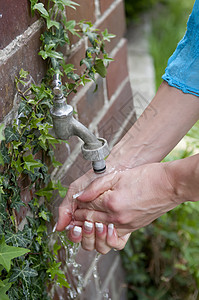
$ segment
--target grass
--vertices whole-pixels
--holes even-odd
[[[164,73],[165,67],[166,69],[168,59],[174,51],[178,43],[184,35],[186,28],[186,24],[190,13],[191,13],[194,2],[194,0],[167,0],[158,5],[154,6],[154,16],[152,22],[152,33],[150,39],[150,51],[152,56],[154,60],[155,71],[156,75],[156,87],[157,89],[162,81],[161,77]]]

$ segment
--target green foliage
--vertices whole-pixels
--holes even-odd
[[[199,288],[199,254],[198,250],[199,244],[199,232],[198,234],[199,220],[198,216],[199,212],[198,203],[193,203],[189,202],[181,205],[164,215],[148,226],[133,233],[127,245],[122,253],[122,258],[127,274],[126,280],[128,285],[128,298],[132,300],[135,299],[144,300],[152,299],[156,300],[179,299],[196,299]],[[170,161],[186,157],[194,154],[199,147],[198,139],[199,125],[199,120],[188,133],[184,139],[186,147],[182,148],[176,148],[166,157],[164,161]]]
[[[111,60],[105,50],[105,43],[115,36],[108,33],[107,29],[100,34],[98,30],[93,27],[92,23],[81,21],[77,23],[75,20],[71,20],[67,21],[64,13],[65,5],[75,9],[78,4],[73,1],[59,0],[48,0],[47,9],[45,8],[44,4],[39,1],[34,0],[30,0],[32,13],[33,15],[35,12],[39,13],[46,23],[47,30],[41,35],[42,46],[39,55],[45,60],[49,60],[52,66],[49,70],[46,80],[51,79],[53,73],[58,72],[62,75],[66,75],[68,80],[72,79],[74,83],[65,83],[64,93],[66,97],[72,92],[76,92],[79,85],[85,85],[85,83],[91,80],[95,81],[95,75],[98,74],[102,77],[106,77],[106,67]],[[79,38],[83,37],[87,37],[90,43],[90,47],[86,51],[86,57],[81,60],[80,65],[84,65],[85,67],[83,74],[76,74],[73,65],[65,63],[63,53],[58,50],[66,44],[70,45],[69,33],[78,36]]]
[[[56,162],[53,152],[55,145],[61,142],[49,134],[48,130],[52,127],[49,112],[51,105],[52,98],[51,91],[43,84],[40,86],[33,85],[22,93],[18,86],[21,84],[25,87],[28,73],[21,70],[19,78],[16,78],[16,84],[21,98],[21,102],[19,107],[17,120],[14,120],[13,124],[6,127],[0,126],[1,130],[1,138],[0,151],[1,155],[0,190],[0,268],[1,272],[0,291],[3,299],[49,299],[46,290],[47,284],[52,283],[68,287],[68,284],[63,271],[59,269],[54,270],[54,277],[50,276],[48,270],[58,263],[57,257],[49,247],[49,236],[47,227],[47,223],[51,222],[52,215],[47,204],[53,197],[53,193],[58,192],[64,198],[67,189],[62,186],[60,182],[56,183],[51,182],[47,166],[45,162],[48,158]],[[27,205],[23,200],[20,189],[19,182],[26,177],[30,181],[29,192],[32,196],[32,199]],[[26,216],[26,223],[23,227],[19,229],[17,214],[23,206],[31,212],[31,216]],[[41,196],[44,201],[39,201]]]
[[[178,43],[185,33],[187,20],[194,4],[194,0],[189,1],[183,0],[179,0],[171,1],[173,0],[163,1],[162,6],[154,8],[154,17],[152,21],[152,33],[150,39],[150,51],[153,57],[155,69],[156,79],[156,87],[158,88],[162,81],[161,77],[164,73],[164,71],[167,65],[167,61],[174,51]]]
[[[125,0],[125,9],[127,21],[128,22],[132,20],[134,20],[138,17],[140,13],[152,8],[156,3],[164,1],[156,0]]]
[[[47,60],[49,68],[45,77],[40,85],[32,84],[28,86],[29,75],[27,71],[21,70],[15,81],[18,94],[21,99],[18,109],[18,114],[13,123],[6,126],[0,123],[0,277],[0,299],[7,300],[23,299],[30,300],[40,299],[45,300],[50,299],[46,287],[56,285],[69,288],[61,263],[58,259],[58,254],[61,247],[68,252],[68,245],[72,243],[62,234],[48,232],[53,219],[49,208],[49,204],[58,193],[60,197],[65,197],[67,190],[60,182],[51,182],[48,165],[58,167],[62,164],[56,160],[54,153],[57,144],[63,142],[54,138],[49,132],[52,127],[50,112],[53,97],[50,85],[53,74],[58,73],[68,79],[62,88],[66,98],[70,93],[76,92],[78,85],[84,85],[91,80],[95,81],[96,73],[105,78],[107,65],[111,60],[105,50],[105,43],[115,36],[106,30],[101,33],[89,22],[82,21],[78,23],[74,20],[66,20],[65,13],[65,6],[75,9],[78,4],[69,0],[49,0],[44,3],[38,0],[30,0],[32,15],[39,14],[45,23],[46,29],[41,36],[41,48],[39,54],[43,59]],[[63,46],[70,45],[69,34],[88,38],[90,45],[86,51],[86,55],[79,63],[85,66],[82,74],[76,74],[73,64],[66,64],[61,50]],[[32,199],[27,203],[23,198],[22,183],[25,179],[29,183],[26,189]],[[22,207],[27,213],[22,225],[19,221]]]

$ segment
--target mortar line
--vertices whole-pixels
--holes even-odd
[[[96,28],[99,24],[104,22],[104,21],[108,16],[108,15],[112,13],[112,11],[116,8],[118,4],[123,2],[123,0],[118,0],[114,1],[106,11],[101,16],[95,23],[93,27]]]
[[[95,0],[95,17],[97,21],[100,17],[101,13],[99,2],[99,0]]]
[[[26,30],[20,35],[19,35],[9,44],[2,50],[0,50],[0,65],[2,65],[4,63],[11,57],[25,44],[27,44],[27,43],[38,30],[43,26],[43,22],[40,20],[38,20],[35,22]]]

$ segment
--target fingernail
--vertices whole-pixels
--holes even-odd
[[[75,226],[71,224],[70,224],[64,228],[66,229],[64,230],[69,230],[73,228]]]
[[[79,237],[81,235],[82,229],[81,227],[77,226],[75,226],[73,230],[73,232],[74,236]]]
[[[86,221],[84,223],[84,227],[86,231],[91,232],[93,228],[93,223]]]
[[[111,236],[112,236],[114,228],[114,224],[109,224],[108,227],[108,235]]]
[[[81,191],[77,193],[72,196],[73,199],[75,199],[79,197],[83,192],[84,191]]]
[[[97,223],[97,221],[95,224],[96,230],[100,233],[104,232],[103,231],[103,224],[101,223]]]
[[[56,223],[53,228],[52,232],[54,233],[55,232],[57,227],[57,223]]]

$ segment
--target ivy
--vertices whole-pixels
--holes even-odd
[[[50,177],[49,166],[58,167],[62,165],[55,157],[54,150],[57,144],[66,143],[55,138],[49,133],[52,128],[52,120],[50,114],[53,96],[50,84],[54,73],[58,73],[67,80],[63,85],[63,92],[66,98],[72,93],[76,93],[78,86],[83,85],[92,80],[96,83],[96,74],[105,77],[108,64],[111,60],[105,50],[105,43],[115,36],[106,31],[100,33],[90,22],[67,20],[64,13],[66,5],[71,9],[75,9],[79,5],[73,1],[65,0],[49,0],[44,3],[38,0],[30,0],[31,11],[33,16],[37,14],[42,18],[45,24],[45,30],[41,36],[41,46],[39,54],[47,63],[49,67],[46,75],[40,84],[28,84],[30,76],[28,72],[22,69],[16,77],[15,82],[20,102],[16,119],[5,127],[4,124],[0,124],[0,296],[1,300],[16,300],[21,299],[32,300],[39,299],[46,300],[50,299],[46,287],[55,285],[70,288],[58,257],[59,252],[61,248],[67,249],[71,243],[64,234],[52,233],[52,214],[50,210],[50,204],[55,196],[65,197],[67,190],[60,182],[53,182]],[[77,74],[74,65],[65,63],[64,55],[60,50],[64,46],[71,47],[69,34],[76,35],[79,39],[86,38],[89,42],[89,46],[80,62],[84,68],[82,74]],[[26,215],[21,223],[22,214]],[[23,182],[27,182],[27,186],[23,187]],[[23,195],[28,195],[28,199]]]

